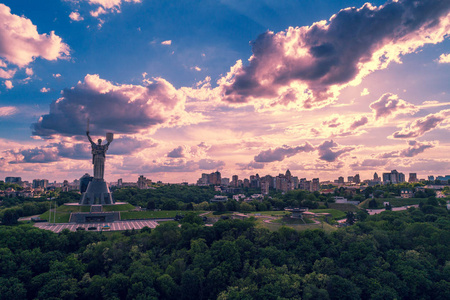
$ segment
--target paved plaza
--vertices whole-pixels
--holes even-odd
[[[141,229],[145,227],[154,228],[159,225],[156,221],[152,220],[132,220],[128,221],[105,222],[95,223],[80,223],[82,224],[74,223],[49,223],[45,222],[41,223],[35,223],[34,226],[41,229],[50,230],[56,233],[58,233],[65,229],[69,229],[71,231],[75,231],[79,227],[84,227],[87,231],[89,227],[96,227],[96,230],[88,230],[91,231],[101,231],[104,226],[108,225],[111,228],[107,231],[120,231],[136,229]]]

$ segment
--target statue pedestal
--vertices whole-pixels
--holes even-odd
[[[114,200],[107,184],[103,179],[93,179],[89,184],[87,188],[86,192],[83,193],[80,203],[82,205],[105,204],[114,204]]]

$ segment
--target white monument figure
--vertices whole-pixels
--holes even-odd
[[[106,153],[110,144],[113,140],[113,133],[107,133],[106,136],[107,143],[102,146],[102,140],[98,138],[98,144],[94,143],[89,134],[89,118],[87,122],[87,127],[86,134],[91,145],[92,153],[92,162],[93,166],[94,176],[91,182],[89,182],[86,192],[82,196],[80,204],[86,204],[90,205],[95,204],[115,204],[111,194],[108,186],[104,180],[104,174]]]

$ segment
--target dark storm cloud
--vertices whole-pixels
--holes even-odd
[[[112,131],[118,133],[136,133],[143,129],[154,128],[160,126],[172,126],[182,122],[181,118],[184,113],[184,103],[185,99],[182,93],[178,91],[169,83],[163,79],[157,79],[148,86],[122,85],[115,85],[94,75],[87,75],[84,82],[79,82],[74,88],[67,88],[62,91],[62,97],[50,104],[50,113],[40,117],[37,123],[32,124],[32,134],[37,136],[48,137],[59,134],[64,135],[81,135],[85,133],[87,119],[90,118],[91,126],[91,132],[101,132]]]
[[[440,124],[445,121],[448,121],[448,117],[450,116],[450,109],[446,109],[448,110],[443,110],[438,113],[428,115],[424,117],[417,119],[411,123],[408,127],[396,132],[391,136],[394,138],[414,138],[419,137],[425,134],[425,133],[434,129]]]
[[[330,141],[326,141],[317,147],[317,149],[319,153],[319,159],[324,160],[328,162],[332,162],[336,161],[339,157],[340,156],[345,153],[355,149],[356,148],[350,147],[346,147],[338,150],[339,146],[339,145],[332,140]]]
[[[259,154],[254,157],[254,161],[261,163],[277,161],[281,161],[288,157],[295,155],[301,152],[310,152],[316,150],[313,146],[307,142],[302,146],[292,147],[284,145],[284,146],[260,152]]]
[[[318,22],[309,27],[290,28],[275,34],[269,31],[262,34],[252,43],[252,55],[247,66],[242,66],[241,62],[237,63],[226,76],[219,80],[224,100],[231,103],[245,103],[255,99],[270,99],[268,106],[281,105],[297,102],[304,109],[324,106],[334,101],[340,90],[356,78],[360,78],[376,70],[386,68],[391,61],[398,61],[400,55],[412,52],[427,43],[437,43],[443,40],[446,30],[438,30],[446,26],[444,18],[450,11],[450,0],[401,0],[388,2],[383,6],[375,7],[367,3],[360,8],[349,8],[341,10],[328,21]]]

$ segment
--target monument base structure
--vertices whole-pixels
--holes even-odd
[[[102,179],[98,179],[94,178],[88,185],[86,192],[83,193],[80,203],[82,205],[108,204],[113,204],[115,203],[113,199],[112,195],[106,182]]]

